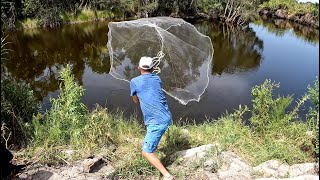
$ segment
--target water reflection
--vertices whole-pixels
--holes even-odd
[[[202,33],[207,34],[211,39],[213,43],[214,49],[214,63],[212,67],[212,73],[213,75],[217,74],[220,75],[224,73],[232,74],[238,72],[247,72],[256,70],[259,66],[262,60],[263,42],[256,35],[252,28],[248,27],[243,28],[237,27],[229,26],[225,24],[216,24],[205,21],[195,25]]]
[[[24,80],[31,84],[37,98],[41,100],[48,95],[48,93],[57,90],[59,86],[58,75],[57,71],[67,64],[71,64],[75,78],[81,85],[85,66],[88,65],[95,72],[100,74],[109,72],[110,66],[109,59],[109,55],[106,47],[107,33],[106,23],[85,23],[83,24],[70,25],[57,29],[52,29],[48,30],[42,29],[34,29],[8,34],[8,41],[12,42],[9,47],[14,50],[11,54],[11,59],[6,65],[9,72],[17,79]]]
[[[315,44],[319,43],[319,29],[317,29],[289,21],[282,19],[270,19],[262,16],[262,18],[256,21],[255,24],[265,26],[268,30],[268,31],[276,35],[277,36],[281,37],[288,31],[293,31],[293,33],[296,37],[301,39],[309,43],[311,43]]]

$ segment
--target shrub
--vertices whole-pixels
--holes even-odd
[[[18,82],[11,79],[1,80],[1,119],[3,126],[7,127],[6,130],[2,129],[2,134],[1,141],[4,140],[2,136],[7,136],[6,139],[11,134],[9,139],[5,140],[19,147],[27,145],[27,141],[30,137],[32,128],[31,124],[32,116],[38,112],[39,108],[39,104],[35,97],[34,98],[33,92],[31,88],[28,84],[22,82]]]
[[[319,81],[317,78],[314,83],[314,87],[308,86],[308,94],[314,106],[312,108],[311,106],[307,115],[307,120],[309,127],[309,128],[312,132],[313,136],[315,137],[314,142],[314,151],[317,158],[318,156],[318,162],[319,160]]]
[[[83,88],[76,83],[73,76],[71,74],[71,69],[68,64],[65,69],[61,71],[60,75],[60,79],[63,83],[60,84],[60,96],[56,99],[50,99],[52,104],[52,108],[45,114],[42,122],[39,117],[35,117],[33,121],[35,128],[35,143],[39,144],[43,144],[46,146],[57,146],[67,144],[69,144],[77,146],[79,143],[78,139],[85,125],[86,121],[86,107],[80,102],[84,92]]]
[[[309,97],[305,96],[300,100],[295,108],[291,112],[286,112],[287,108],[292,102],[292,97],[290,96],[283,97],[279,96],[274,99],[273,96],[273,92],[274,88],[278,88],[280,85],[275,83],[270,80],[266,80],[262,85],[258,86],[254,86],[251,93],[253,97],[253,106],[251,118],[249,120],[251,126],[256,133],[263,135],[270,132],[274,132],[278,131],[280,132],[284,131],[287,127],[297,115],[298,110],[304,103]]]
[[[1,37],[1,142],[5,142],[6,148],[11,148],[8,146],[14,145],[18,147],[24,146],[27,142],[32,128],[30,123],[32,119],[33,114],[37,113],[39,106],[38,102],[34,96],[33,92],[29,84],[22,82],[16,81],[9,76],[9,73],[7,73],[7,69],[2,65],[9,59],[5,57],[11,50],[5,47],[9,43],[4,41],[6,38]]]
[[[284,9],[288,10],[288,13],[294,15],[299,13],[302,14],[310,13],[314,15],[316,18],[319,17],[319,6],[318,4],[304,3],[299,3],[295,0],[270,0],[266,2],[265,2],[259,6],[260,9],[264,8],[268,8],[273,11],[275,11],[278,9]]]
[[[40,9],[38,15],[37,13],[37,17],[39,20],[39,25],[43,27],[53,27],[58,26],[62,24],[62,20],[60,16],[60,11],[58,7],[54,7],[50,8],[42,8]]]

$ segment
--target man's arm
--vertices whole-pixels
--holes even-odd
[[[132,98],[135,104],[139,105],[139,100],[137,96],[138,95],[134,95],[133,97],[132,95]]]

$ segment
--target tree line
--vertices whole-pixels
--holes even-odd
[[[222,20],[227,22],[240,24],[248,21],[257,14],[258,5],[267,0],[5,0],[1,2],[1,26],[7,28],[15,28],[18,22],[29,18],[38,20],[39,26],[49,27],[50,26],[57,26],[63,23],[61,16],[66,13],[75,16],[83,10],[102,11],[113,13],[115,18],[145,17],[158,16],[165,16],[174,15],[179,16],[194,15],[198,13],[215,14]]]

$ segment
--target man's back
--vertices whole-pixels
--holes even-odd
[[[171,116],[161,85],[161,81],[159,76],[155,74],[151,73],[146,73],[148,74],[143,74],[137,77],[132,79],[130,82],[131,96],[136,95],[139,99],[140,104],[141,108],[144,118],[145,125],[152,124],[161,124],[170,122]]]

